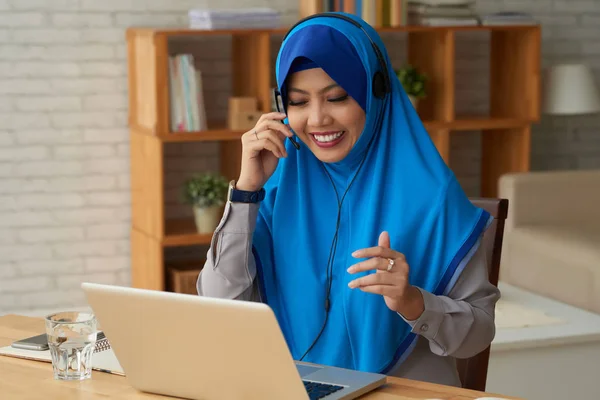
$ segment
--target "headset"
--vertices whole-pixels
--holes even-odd
[[[339,14],[331,12],[324,12],[311,15],[299,21],[290,28],[284,37],[283,42],[297,26],[311,19],[323,17],[330,17],[344,20],[350,23],[362,31],[369,40],[378,60],[380,70],[376,71],[372,79],[373,95],[379,99],[383,99],[391,90],[391,85],[389,72],[382,52],[361,24],[357,21],[343,14]]]
[[[371,44],[377,58],[380,69],[374,73],[372,80],[372,91],[374,96],[379,99],[384,99],[387,94],[391,91],[391,86],[390,77],[386,62],[380,49],[361,24],[355,20],[345,15],[331,12],[324,12],[311,15],[302,19],[294,24],[286,33],[282,41],[284,41],[297,26],[311,19],[322,17],[328,17],[341,19],[350,23],[362,31]],[[277,107],[277,111],[283,113],[285,110],[282,99],[281,91],[276,87],[273,91],[274,101]],[[299,143],[292,137],[289,139],[296,150],[300,149]]]
[[[391,92],[391,87],[390,76],[388,72],[387,64],[380,49],[361,24],[346,15],[328,12],[324,12],[311,15],[299,21],[290,28],[283,38],[284,41],[294,28],[308,20],[320,17],[329,17],[341,19],[350,23],[362,31],[369,40],[378,60],[379,68],[374,74],[372,80],[372,93],[375,98],[385,100],[387,95]],[[330,295],[332,284],[333,266],[337,245],[337,241],[343,201],[363,166],[366,159],[367,151],[360,164],[354,176],[343,194],[341,198],[333,181],[329,173],[323,164],[321,164],[326,174],[329,178],[335,192],[338,203],[338,213],[336,223],[336,228],[331,247],[327,265],[327,280],[326,295],[324,307],[326,312],[324,321],[318,334],[312,343],[299,360],[301,362],[314,346],[322,334],[327,323],[330,306]],[[281,93],[276,87],[274,93],[276,106],[279,112],[283,112],[284,108],[281,99]],[[383,117],[382,112],[378,112],[376,127],[380,127]],[[300,146],[291,138],[290,139],[295,148],[299,150]],[[375,136],[374,134],[367,147],[370,148]]]

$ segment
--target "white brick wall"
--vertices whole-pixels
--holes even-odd
[[[223,7],[268,6],[282,10],[288,23],[295,18],[297,0],[176,0],[0,0],[0,314],[7,311],[25,312],[41,308],[63,308],[84,305],[79,285],[83,280],[120,284],[129,284],[129,227],[130,213],[127,114],[127,97],[125,28],[132,25],[172,26],[185,25],[187,8],[208,5]],[[543,65],[574,59],[588,62],[600,77],[600,0],[479,0],[479,10],[486,11],[508,8],[533,12],[543,23]],[[569,119],[547,118],[533,131],[532,164],[533,169],[600,168],[600,116],[588,116]],[[466,35],[457,44],[457,84],[460,89],[458,111],[476,111],[486,107],[488,48],[484,36]],[[173,145],[167,148],[169,174],[173,174],[175,185],[167,187],[167,212],[174,216],[182,211],[177,205],[182,165],[207,168],[216,163],[216,147]],[[476,132],[457,133],[453,141],[453,166],[469,194],[478,193],[479,139]],[[202,60],[202,68],[212,75],[207,88],[215,98],[215,104],[225,105],[227,95],[222,88],[228,84],[229,65],[223,60],[223,51],[217,50],[212,59]],[[395,61],[401,61],[402,53],[398,47],[389,49]],[[223,113],[223,109],[216,108],[210,112]]]

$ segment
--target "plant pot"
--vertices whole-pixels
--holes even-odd
[[[412,95],[408,95],[409,99],[412,104],[414,109],[417,110],[417,108],[419,100],[418,98]]]
[[[205,207],[195,206],[193,207],[195,220],[195,223],[198,233],[204,234],[208,234],[213,233],[218,224],[220,220],[222,207],[218,205],[217,206]]]

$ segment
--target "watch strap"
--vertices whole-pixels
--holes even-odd
[[[265,191],[263,187],[258,191],[248,191],[240,190],[235,188],[235,182],[231,180],[229,187],[229,191],[228,200],[232,202],[247,203],[257,203],[263,200],[265,196]]]

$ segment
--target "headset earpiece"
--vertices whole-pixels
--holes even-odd
[[[374,74],[372,82],[373,94],[377,99],[383,99],[386,95],[388,93],[388,89],[386,84],[386,80],[381,71],[378,71]]]

